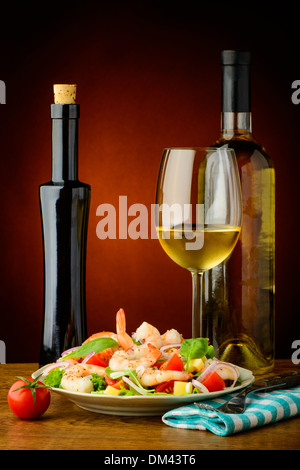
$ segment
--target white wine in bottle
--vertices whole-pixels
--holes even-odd
[[[255,141],[252,133],[250,87],[250,51],[225,50],[221,52],[222,70],[222,96],[221,135],[215,145],[220,146],[227,146],[235,150],[240,174],[243,203],[243,222],[240,237],[230,257],[218,266],[204,273],[203,286],[203,314],[205,335],[210,338],[220,359],[231,362],[251,370],[257,375],[270,371],[274,368],[275,278],[275,174],[272,160],[261,145]]]

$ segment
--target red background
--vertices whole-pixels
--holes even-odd
[[[38,361],[42,320],[43,284],[42,238],[37,186],[51,179],[51,135],[50,104],[53,100],[52,83],[77,83],[81,115],[79,132],[79,178],[93,187],[89,222],[87,268],[87,308],[89,333],[115,329],[115,315],[120,306],[126,310],[128,331],[133,331],[144,319],[154,324],[162,331],[174,326],[186,336],[191,334],[191,275],[173,263],[162,250],[157,240],[99,240],[96,235],[97,218],[96,211],[99,204],[109,203],[118,208],[119,195],[127,195],[128,204],[141,203],[149,209],[154,200],[157,174],[163,147],[208,145],[219,136],[220,122],[221,82],[220,51],[227,48],[251,49],[253,57],[252,80],[253,133],[272,156],[276,170],[276,357],[291,358],[293,341],[299,338],[298,302],[299,282],[299,259],[297,223],[299,216],[299,139],[300,107],[291,102],[291,83],[300,78],[297,45],[297,12],[282,9],[264,13],[254,4],[245,12],[227,5],[226,10],[218,10],[217,6],[196,8],[196,2],[184,2],[184,8],[167,1],[160,2],[88,2],[55,5],[44,3],[40,12],[35,6],[1,7],[0,79],[5,81],[7,89],[6,105],[0,106],[1,208],[1,310],[0,339],[6,342],[7,362],[27,362]]]

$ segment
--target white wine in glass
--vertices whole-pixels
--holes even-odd
[[[229,257],[237,242],[240,233],[242,218],[242,207],[240,181],[235,154],[233,150],[226,147],[218,148],[169,148],[164,150],[160,166],[156,192],[155,220],[158,237],[162,247],[168,256],[177,264],[190,271],[192,275],[193,287],[192,337],[202,337],[202,276],[205,271],[213,268]]]

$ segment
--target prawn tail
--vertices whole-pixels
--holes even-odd
[[[126,351],[132,347],[133,347],[134,343],[132,338],[126,332],[126,318],[125,313],[123,308],[120,308],[116,315],[116,326],[118,342],[121,347]]]
[[[153,365],[161,356],[162,352],[150,343],[147,343],[148,349],[149,347],[149,351],[151,354],[152,359],[153,361]]]

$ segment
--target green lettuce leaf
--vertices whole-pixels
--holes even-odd
[[[43,383],[47,385],[48,386],[56,388],[60,388],[61,380],[63,375],[65,371],[58,368],[54,368],[56,369],[52,369],[43,379]]]
[[[62,360],[63,360],[76,357],[85,357],[92,352],[93,352],[97,353],[101,351],[117,345],[118,343],[114,339],[105,337],[101,337],[103,338],[97,338],[89,341],[81,346],[75,350],[64,356],[63,356]]]
[[[134,383],[140,388],[145,391],[149,392],[152,390],[145,389],[140,383],[137,377],[137,374],[135,369],[131,369],[120,371],[112,371],[109,366],[105,369],[105,373],[111,378],[115,380],[124,376],[125,376],[132,380],[133,384]]]
[[[193,338],[184,340],[181,344],[180,350],[180,354],[186,358],[187,364],[187,369],[191,359],[201,358],[204,356],[210,358],[214,356],[214,350],[213,346],[208,344],[207,338]]]

